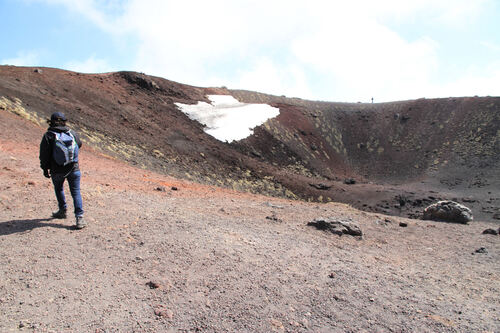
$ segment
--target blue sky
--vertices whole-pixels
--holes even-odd
[[[373,96],[376,102],[432,97],[500,95],[500,0],[380,0],[376,1],[360,0],[311,0],[305,1],[287,0],[214,0],[210,1],[192,0],[175,1],[165,0],[0,0],[0,13],[2,17],[0,64],[55,67],[89,73],[129,70],[138,71],[197,86],[225,86],[235,89],[246,89],[279,95],[329,101],[368,102]]]

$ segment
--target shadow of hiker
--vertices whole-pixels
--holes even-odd
[[[2,236],[29,231],[31,231],[36,228],[45,227],[60,228],[64,229],[73,230],[75,226],[70,226],[61,224],[53,223],[42,223],[44,222],[53,220],[53,218],[46,218],[44,219],[25,219],[15,220],[0,222],[0,236]]]

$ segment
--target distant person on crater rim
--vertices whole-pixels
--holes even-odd
[[[59,209],[51,215],[53,218],[64,219],[67,217],[67,206],[63,187],[65,179],[67,179],[73,200],[76,223],[76,228],[81,229],[86,226],[86,222],[83,217],[83,207],[80,186],[81,174],[78,161],[78,153],[82,143],[77,133],[66,126],[67,119],[63,113],[59,112],[54,112],[48,122],[49,126],[40,143],[40,165],[46,178],[52,178]]]

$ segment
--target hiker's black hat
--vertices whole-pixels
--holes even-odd
[[[49,119],[53,122],[58,120],[67,121],[67,119],[63,113],[61,112],[56,112],[51,115],[51,119]]]

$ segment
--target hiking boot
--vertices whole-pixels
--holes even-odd
[[[76,229],[82,229],[86,227],[87,225],[86,221],[84,220],[83,216],[76,216]]]
[[[67,215],[66,214],[66,210],[59,209],[57,212],[54,212],[52,213],[52,217],[58,219],[66,219]]]

